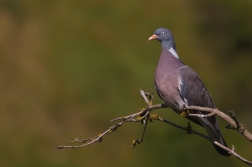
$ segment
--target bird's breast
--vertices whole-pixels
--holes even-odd
[[[178,74],[178,71],[172,71],[166,72],[159,68],[158,68],[155,73],[155,84],[159,95],[162,100],[171,108],[177,111],[179,111],[183,110],[183,105],[184,103],[182,99],[181,98],[179,90],[179,79],[177,78]]]

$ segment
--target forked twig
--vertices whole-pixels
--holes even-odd
[[[73,142],[82,143],[86,143],[79,145],[75,146],[69,145],[71,146],[57,146],[58,149],[71,148],[75,149],[85,147],[95,143],[96,142],[102,142],[102,137],[111,132],[113,132],[125,122],[140,122],[144,124],[143,132],[140,141],[139,139],[133,140],[133,148],[138,144],[142,143],[146,129],[148,121],[157,120],[168,124],[180,129],[185,130],[187,134],[194,134],[212,142],[212,140],[207,136],[191,129],[190,123],[185,127],[180,126],[162,118],[155,114],[151,115],[151,111],[155,109],[165,108],[168,107],[166,104],[160,104],[152,105],[153,97],[154,99],[153,90],[151,94],[140,89],[140,96],[146,101],[147,107],[140,110],[140,111],[130,115],[113,119],[111,122],[119,121],[108,129],[102,133],[93,138],[89,138],[81,140],[75,138]],[[195,117],[207,117],[215,115],[218,116],[224,120],[229,124],[228,129],[232,129],[236,130],[249,140],[252,141],[252,136],[250,132],[246,130],[244,126],[238,122],[233,112],[230,113],[231,116],[229,116],[215,108],[215,109],[196,106],[190,106],[186,107],[189,110],[197,110],[205,112],[209,112],[210,113],[205,115],[201,114],[188,114],[188,116]],[[245,159],[238,154],[234,150],[234,145],[232,149],[227,148],[216,141],[213,143],[226,150],[233,155],[243,162],[247,164],[252,166],[252,162]]]

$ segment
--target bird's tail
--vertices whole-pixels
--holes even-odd
[[[215,148],[218,152],[220,154],[224,156],[230,156],[231,154],[227,151],[213,143],[212,143]],[[216,141],[224,146],[228,147],[223,137],[220,132],[219,130],[219,140],[214,140]]]
[[[218,127],[217,120],[216,122],[215,118],[201,118],[200,121],[202,125],[206,130],[209,136],[212,140],[213,142],[216,141],[224,146],[228,147]],[[224,156],[230,156],[231,154],[229,152],[218,146],[213,143],[213,145],[218,152],[219,153]],[[214,119],[214,121],[211,120]]]

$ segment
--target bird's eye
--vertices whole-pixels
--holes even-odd
[[[161,32],[161,35],[165,34],[163,33],[165,32]]]

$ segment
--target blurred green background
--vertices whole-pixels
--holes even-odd
[[[138,1],[93,0],[49,1],[1,0],[0,5],[0,132],[0,167],[17,167],[50,166],[54,167],[107,166],[133,167],[140,166],[230,166],[247,166],[234,157],[223,157],[216,152],[211,143],[192,135],[185,135],[183,131],[159,122],[149,124],[144,141],[134,149],[130,148],[132,139],[140,138],[143,126],[138,123],[128,123],[121,127],[115,132],[104,137],[102,142],[77,150],[69,149],[59,150],[54,147],[60,145],[66,145],[75,137],[86,138],[95,136],[112,125],[111,119],[133,113],[146,105],[139,95],[139,88],[149,91],[153,87],[153,77],[160,53],[160,43],[156,41],[147,41],[157,27],[165,27],[171,30],[175,38],[178,54],[183,61],[197,71],[206,85],[217,107],[224,112],[231,110],[235,111],[238,119],[252,132],[252,27],[252,0],[246,0],[234,1],[202,0]],[[224,128],[226,123],[219,119],[220,128],[229,146],[235,145],[236,151],[246,158],[252,161],[252,144],[237,133]],[[187,120],[177,115],[171,109],[163,109],[154,112],[167,119],[182,125],[187,126]],[[192,124],[193,128],[205,133],[203,129]],[[154,103],[162,103],[156,94]]]

